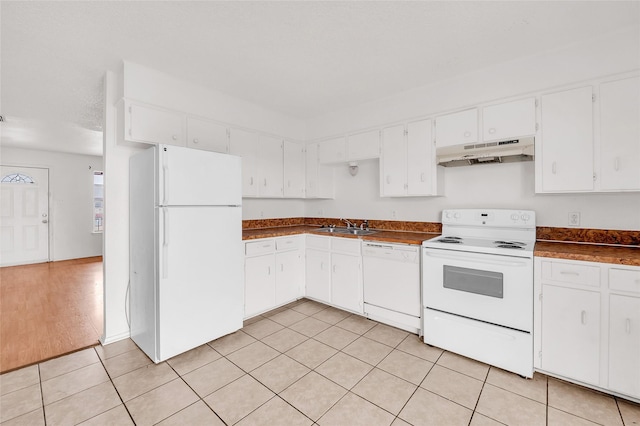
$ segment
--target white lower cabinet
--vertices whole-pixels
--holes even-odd
[[[609,332],[609,388],[614,391],[640,398],[640,297],[634,297],[612,294],[609,301],[610,309]]]
[[[303,297],[304,272],[304,261],[302,247],[303,236],[293,236],[268,239],[262,239],[245,242],[245,318],[251,317],[297,299]]]
[[[542,350],[541,365],[544,370],[572,378],[590,384],[598,384],[599,379],[600,315],[600,296],[599,292],[588,291],[551,285],[543,285],[542,322]]]
[[[313,299],[350,311],[363,314],[362,262],[360,240],[335,237],[327,237],[311,235],[307,235],[306,244],[306,296]]]
[[[331,252],[307,248],[306,251],[306,296],[324,303],[331,303]]]
[[[333,305],[351,311],[362,313],[363,309],[362,301],[363,297],[361,273],[361,257],[346,254],[336,253],[331,254],[332,263],[331,286],[331,301]]]
[[[640,267],[580,261],[536,257],[534,262],[535,300],[535,368],[543,372],[603,390],[612,392],[640,400]]]
[[[273,254],[267,254],[255,257],[249,257],[245,259],[245,318],[253,316],[266,311],[272,308],[276,305],[275,300],[275,263]]]

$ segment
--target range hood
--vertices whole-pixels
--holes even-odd
[[[436,153],[437,161],[439,165],[447,167],[466,166],[479,164],[502,163],[525,161],[531,161],[534,157],[534,137],[504,141],[450,146],[436,148]]]

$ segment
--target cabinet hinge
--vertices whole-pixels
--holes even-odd
[[[231,133],[229,128],[227,128],[226,131],[227,138],[230,138],[230,133]]]
[[[595,173],[593,173],[593,181],[596,181],[597,179],[597,174]]]
[[[543,297],[543,295],[541,292],[539,295],[539,301],[542,301]]]
[[[129,113],[132,113],[132,108],[130,105],[128,108]]]
[[[541,360],[542,357],[542,351],[539,351],[538,356]]]
[[[407,136],[408,135],[408,131],[406,128],[404,131],[404,135]]]
[[[535,102],[534,104],[536,108],[537,107],[539,106],[539,101],[536,97]]]
[[[592,94],[592,102],[595,102],[596,100],[596,95],[594,94]]]
[[[539,129],[539,123],[536,123],[535,126],[535,130],[538,131]]]

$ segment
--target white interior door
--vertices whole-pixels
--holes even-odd
[[[0,266],[45,262],[49,260],[49,218],[48,195],[48,169],[40,168],[0,166],[1,205],[0,210]]]

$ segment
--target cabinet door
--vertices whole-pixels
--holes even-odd
[[[542,156],[535,161],[541,161],[542,183],[542,191],[593,191],[593,140],[592,87],[589,86],[542,96],[541,100]]]
[[[191,117],[187,117],[187,147],[223,153],[229,153],[229,140],[227,127],[214,122],[198,119]]]
[[[348,136],[347,145],[347,161],[353,161],[376,158],[380,158],[380,133],[379,129],[374,131],[371,131]]]
[[[236,129],[230,129],[230,154],[242,157],[242,193],[243,197],[253,197],[257,196],[257,159],[256,154],[258,139],[257,133]]]
[[[600,322],[600,293],[547,285],[543,285],[542,314],[542,352],[541,365],[544,370],[587,383],[594,384],[599,384]]]
[[[313,143],[306,146],[305,161],[305,172],[306,176],[305,183],[305,194],[306,198],[319,198],[319,187],[318,174],[319,170],[318,151],[318,144]]]
[[[635,77],[622,80],[604,83],[600,87],[600,124],[601,190],[635,190],[640,189],[640,77]]]
[[[126,107],[125,122],[125,128],[126,130],[125,139],[137,142],[144,142],[158,144],[163,144],[181,146],[186,146],[184,129],[185,115],[175,112],[151,107],[128,103]]]
[[[346,142],[344,137],[342,137],[319,142],[319,148],[318,155],[320,163],[334,163],[343,162],[347,161],[346,156]]]
[[[535,98],[529,98],[490,106],[483,108],[483,141],[513,139],[524,136],[535,135],[536,131],[535,121],[536,123]]]
[[[296,250],[282,253],[276,253],[276,279],[275,300],[277,306],[297,299],[302,296],[302,290],[304,283],[303,259],[300,251]]]
[[[331,303],[331,256],[330,252],[317,250],[306,249],[306,275],[305,279],[306,287],[306,296],[326,303]]]
[[[303,198],[305,191],[305,152],[303,145],[289,141],[284,141],[283,146],[284,168],[283,173],[284,179],[284,197],[293,198]]]
[[[275,286],[276,280],[275,259],[273,254],[270,254],[261,256],[245,258],[245,318],[255,315],[268,310],[275,306]]]
[[[407,179],[407,151],[405,139],[405,130],[403,125],[396,125],[398,126],[389,127],[382,130],[382,156],[380,164],[381,170],[380,176],[381,180],[381,196],[401,196],[406,195]]]
[[[259,172],[258,187],[258,197],[278,198],[283,196],[283,140],[270,136],[260,135],[258,145],[258,168]]]
[[[435,195],[436,184],[433,180],[436,179],[435,166],[436,168],[434,147],[432,139],[432,124],[431,120],[423,120],[407,124],[407,195]]]
[[[361,263],[361,257],[341,254],[337,253],[332,253],[331,296],[331,304],[354,312],[363,313],[363,306],[362,302],[363,296],[360,261]]]
[[[436,128],[436,143],[438,147],[477,143],[478,141],[478,108],[463,111],[435,118]]]
[[[640,399],[640,298],[617,295],[610,295],[609,349],[609,389]]]

